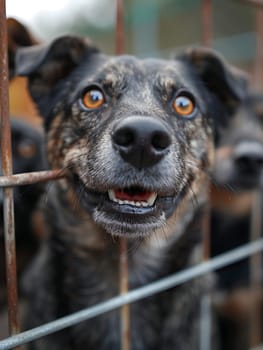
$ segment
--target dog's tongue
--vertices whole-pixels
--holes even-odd
[[[147,201],[150,197],[152,194],[153,193],[149,191],[137,190],[115,190],[115,197],[120,200],[136,201],[140,202],[141,201]]]

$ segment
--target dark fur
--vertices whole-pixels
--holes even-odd
[[[200,251],[202,207],[206,200],[208,174],[212,166],[216,135],[242,97],[245,80],[231,70],[222,59],[209,50],[199,49],[187,52],[171,61],[152,59],[140,60],[131,56],[110,57],[101,53],[83,38],[62,37],[47,45],[19,50],[17,58],[17,74],[29,76],[29,89],[45,121],[47,154],[51,168],[64,168],[65,179],[57,181],[49,191],[46,213],[50,236],[24,282],[31,302],[26,325],[32,327],[95,304],[118,294],[118,236],[126,236],[129,243],[129,287],[133,289],[183,269],[200,261],[202,255]],[[131,305],[131,346],[132,350],[169,349],[198,349],[200,310],[200,301],[212,286],[211,276],[206,276]],[[38,341],[32,345],[32,349],[120,349],[119,311],[115,311]],[[135,166],[123,159],[122,150],[117,151],[112,137],[121,123],[133,120],[134,115],[137,122],[141,117],[145,123],[158,122],[165,130],[169,130],[170,144],[167,151],[159,161],[148,166],[147,149],[140,150],[141,161]],[[128,205],[118,205],[109,200],[106,192],[110,189],[134,189],[134,186],[157,192],[159,196],[151,209],[144,210]],[[173,111],[172,103],[176,95],[182,90],[193,96],[197,107],[190,118],[182,118]],[[90,85],[100,87],[106,95],[106,104],[95,110],[86,110],[81,103],[82,92]],[[214,340],[212,348],[217,349],[218,345]]]

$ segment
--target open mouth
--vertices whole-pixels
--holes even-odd
[[[130,187],[130,188],[111,190],[108,191],[108,195],[110,200],[121,205],[128,205],[138,207],[152,207],[154,204],[157,198],[157,193],[150,191],[145,190],[139,187]]]
[[[76,176],[74,182],[81,202],[83,206],[92,216],[95,221],[102,226],[109,232],[114,235],[147,235],[156,230],[164,226],[168,217],[172,215],[178,205],[186,193],[182,191],[179,193],[170,192],[166,194],[151,190],[138,185],[127,187],[114,188],[101,192],[87,188],[80,179]]]

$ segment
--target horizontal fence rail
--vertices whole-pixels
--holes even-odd
[[[10,175],[8,176],[0,176],[0,187],[6,187],[15,186],[26,185],[40,182],[44,182],[57,179],[64,177],[63,170],[45,170],[47,171],[42,171],[23,173]]]
[[[156,294],[171,288],[212,271],[219,269],[239,261],[263,250],[263,238],[251,243],[249,243],[226,253],[220,255],[212,259],[157,281],[140,288],[132,290],[126,294],[118,296],[96,305],[51,322],[0,341],[0,350],[4,350],[11,349],[15,347],[29,342],[71,326],[113,310],[122,306]]]

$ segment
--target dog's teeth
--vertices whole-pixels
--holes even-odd
[[[115,195],[114,191],[113,190],[109,190],[108,193],[109,199],[113,201],[117,201]]]
[[[138,207],[149,207],[153,205],[157,197],[157,195],[158,194],[154,193],[149,197],[147,201],[137,201],[121,200],[117,198],[116,198],[114,190],[109,190],[108,193],[109,199],[112,201],[121,205],[125,204]]]
[[[149,206],[152,206],[154,203],[157,197],[157,194],[156,193],[152,193],[152,195],[148,198],[147,202]]]

